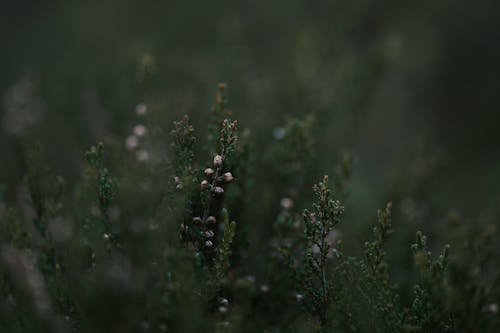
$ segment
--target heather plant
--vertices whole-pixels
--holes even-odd
[[[216,97],[216,103],[212,110],[212,122],[208,140],[211,144],[209,165],[205,167],[202,173],[193,165],[194,154],[192,150],[194,141],[193,130],[186,117],[180,122],[174,122],[173,139],[174,162],[178,163],[176,169],[181,176],[175,176],[176,189],[183,192],[186,179],[182,175],[187,172],[191,175],[187,181],[196,181],[200,187],[188,188],[193,193],[187,194],[190,198],[183,222],[180,226],[180,236],[184,243],[192,252],[198,262],[200,273],[200,293],[204,301],[214,308],[219,308],[222,312],[227,311],[228,302],[224,295],[224,287],[227,283],[226,279],[236,226],[236,222],[230,220],[228,210],[225,206],[225,198],[229,184],[235,181],[233,174],[236,164],[233,155],[237,149],[237,136],[238,122],[231,120],[231,112],[226,110],[225,84],[220,84]]]
[[[100,220],[101,227],[105,239],[116,245],[117,241],[116,237],[111,229],[111,224],[109,210],[116,194],[116,182],[111,177],[107,168],[103,166],[104,143],[100,143],[96,146],[92,146],[89,151],[86,152],[85,156],[89,166],[88,173],[89,181],[93,182],[96,194],[96,202],[99,208]]]
[[[328,272],[327,262],[328,258],[331,254],[333,244],[328,239],[334,228],[340,221],[343,210],[343,208],[339,201],[333,200],[331,191],[328,187],[328,178],[326,175],[321,182],[313,188],[318,201],[313,205],[313,212],[305,210],[303,215],[304,223],[304,236],[301,263],[300,268],[294,268],[293,259],[289,258],[290,264],[294,272],[295,279],[299,285],[299,292],[297,295],[297,300],[302,303],[307,312],[315,317],[321,330],[325,330],[329,323],[328,314],[327,314],[331,301],[332,282]]]
[[[370,238],[364,242],[343,229],[344,225],[357,223],[348,213],[358,205],[349,194],[348,185],[356,160],[350,152],[342,154],[332,177],[325,176],[315,186],[309,186],[320,154],[314,148],[314,117],[290,118],[274,131],[274,142],[264,149],[246,128],[242,130],[229,106],[226,84],[218,84],[205,141],[186,114],[166,130],[164,124],[135,125],[123,148],[118,139],[108,137],[81,156],[86,160],[81,179],[72,181],[72,191],[49,167],[40,146],[26,153],[27,169],[23,190],[25,201],[8,207],[3,202],[4,189],[0,186],[1,247],[0,270],[0,328],[2,332],[400,332],[493,332],[498,329],[498,259],[495,253],[497,210],[486,214],[484,226],[471,227],[462,222],[458,213],[452,212],[447,219],[449,227],[449,244],[436,256],[435,244],[411,224],[405,224],[405,215],[394,212],[397,205],[390,202],[378,211]],[[414,241],[401,247],[390,241],[399,232],[416,234]],[[159,161],[153,158],[155,147],[168,148],[156,142],[169,140],[170,148]],[[154,111],[141,104],[136,107],[142,123]],[[419,185],[419,200],[425,200],[427,192]]]

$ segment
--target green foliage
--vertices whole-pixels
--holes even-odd
[[[32,206],[35,212],[33,223],[37,230],[43,238],[49,237],[48,232],[48,221],[51,217],[56,216],[58,212],[62,207],[61,198],[63,190],[64,180],[60,177],[52,175],[50,169],[44,160],[44,156],[41,146],[38,146],[27,153],[28,171],[25,179],[28,189]]]
[[[419,231],[416,235],[416,242],[411,246],[414,253],[416,264],[420,274],[420,278],[421,282],[414,287],[414,300],[411,306],[411,310],[410,321],[417,331],[435,331],[437,330],[446,332],[455,330],[454,324],[451,314],[446,307],[446,303],[442,303],[445,298],[447,289],[445,272],[448,264],[449,249],[449,245],[445,246],[443,252],[434,262],[431,257],[431,253],[428,249],[426,236]]]
[[[294,200],[299,199],[299,193],[303,190],[306,177],[310,171],[315,153],[313,142],[312,130],[314,123],[314,116],[310,115],[303,119],[295,118],[289,118],[283,127],[279,127],[274,130],[274,136],[279,142],[268,151],[270,163],[269,170],[275,169],[273,174],[274,180],[278,186],[282,187],[283,194]]]
[[[226,273],[230,266],[229,260],[231,253],[231,247],[235,233],[236,227],[235,221],[229,222],[229,218],[227,210],[223,209],[222,213],[223,217],[223,234],[220,246],[216,254],[214,266],[216,279],[218,283],[222,285]]]
[[[322,330],[326,329],[329,322],[327,311],[330,305],[331,299],[331,282],[327,272],[327,261],[332,249],[332,244],[329,243],[328,238],[333,229],[339,222],[344,209],[340,202],[332,199],[331,189],[328,188],[328,178],[326,175],[321,182],[314,186],[314,191],[317,197],[317,202],[313,204],[313,212],[305,210],[303,216],[305,228],[304,233],[304,257],[300,259],[302,262],[301,267],[297,268],[292,267],[298,283],[298,299],[309,313],[317,319]]]
[[[90,168],[89,170],[89,177],[93,183],[94,181],[97,196],[97,200],[101,216],[101,219],[103,230],[109,239],[115,242],[116,240],[112,232],[111,227],[109,213],[109,209],[115,198],[117,185],[115,180],[110,175],[108,169],[104,165],[103,157],[104,151],[104,143],[100,143],[96,146],[92,146],[88,152],[85,155]]]
[[[371,238],[363,243],[344,226],[358,222],[349,214],[357,204],[348,202],[347,183],[353,171],[354,158],[349,152],[342,155],[331,182],[327,175],[312,188],[314,197],[309,199],[308,179],[315,165],[312,117],[292,118],[275,134],[276,142],[262,154],[255,153],[259,148],[247,129],[240,130],[228,106],[225,84],[219,84],[206,140],[198,138],[188,116],[174,122],[170,137],[170,152],[160,164],[144,159],[134,159],[117,148],[113,139],[106,140],[106,156],[103,143],[91,147],[85,155],[87,163],[82,179],[75,180],[74,192],[63,191],[63,178],[53,175],[39,147],[28,153],[25,183],[26,201],[3,210],[3,188],[0,192],[1,217],[0,250],[0,331],[5,332],[378,332],[481,332],[498,330],[498,259],[495,251],[497,214],[492,212],[485,228],[466,227],[455,212],[449,218],[452,252],[447,244],[436,259],[432,254],[433,245],[420,230],[413,245],[396,246],[395,229],[414,233],[413,225],[406,224],[392,203],[379,210]],[[301,210],[302,202],[312,202],[312,208]],[[420,201],[424,201],[426,193],[422,189]],[[279,207],[272,206],[279,197]]]

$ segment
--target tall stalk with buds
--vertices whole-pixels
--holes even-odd
[[[213,121],[209,138],[213,145],[213,150],[209,165],[204,168],[202,172],[198,172],[194,164],[194,157],[191,144],[194,140],[193,129],[188,123],[186,118],[181,122],[175,123],[175,128],[172,134],[175,140],[174,149],[177,161],[182,161],[183,168],[178,170],[179,175],[187,172],[193,175],[193,181],[198,181],[198,187],[193,187],[189,209],[185,212],[189,214],[180,227],[181,238],[187,246],[193,250],[201,266],[203,274],[208,274],[204,277],[205,293],[209,300],[222,298],[223,288],[226,283],[226,273],[230,266],[229,263],[232,244],[235,234],[236,223],[230,219],[224,200],[228,186],[235,181],[230,160],[237,149],[237,135],[238,125],[237,121],[231,119],[231,113],[226,110],[225,84],[220,84],[216,97],[216,104],[213,109]],[[181,182],[176,179],[177,189]]]

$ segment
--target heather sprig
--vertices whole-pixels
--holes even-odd
[[[214,264],[216,279],[218,285],[222,286],[224,282],[225,276],[227,272],[230,267],[230,262],[231,248],[234,236],[235,236],[236,224],[233,220],[230,222],[227,210],[223,208],[222,212],[223,220],[223,234],[222,238],[221,243],[217,251]]]
[[[389,202],[383,210],[378,210],[377,217],[377,223],[373,229],[373,240],[365,243],[365,262],[361,261],[360,266],[366,276],[366,292],[372,295],[372,301],[369,302],[375,317],[380,317],[383,323],[383,330],[394,332],[400,331],[403,321],[399,301],[400,297],[396,285],[391,284],[390,278],[389,265],[386,258],[386,249],[388,238],[393,232],[391,218],[392,202]]]
[[[378,220],[376,225],[373,230],[374,236],[374,240],[370,242],[365,242],[365,255],[372,273],[376,277],[382,282],[387,285],[389,279],[388,264],[385,259],[386,254],[385,247],[389,235],[393,232],[391,224],[391,214],[392,204],[390,201],[384,210],[378,210]]]
[[[238,122],[230,118],[231,114],[226,111],[225,85],[220,83],[216,98],[216,104],[213,109],[214,115],[212,128],[218,131],[210,133],[209,142],[215,135],[218,139],[214,141],[214,152],[210,159],[210,165],[205,168],[201,174],[193,179],[198,179],[199,187],[194,187],[189,197],[190,207],[185,211],[188,213],[180,227],[180,235],[185,244],[194,251],[200,265],[200,279],[203,283],[201,290],[208,302],[212,303],[219,298],[225,299],[223,293],[224,287],[227,283],[226,274],[230,266],[230,256],[232,252],[232,245],[235,234],[236,223],[230,220],[225,201],[227,186],[237,180],[233,175],[234,166],[238,165],[232,155],[242,153],[238,150],[237,141]],[[179,152],[184,151],[184,170],[195,170],[192,151],[195,140],[192,128],[185,122],[175,124],[174,139],[181,137],[185,139],[174,141],[176,147],[184,146],[184,149],[177,149],[177,156],[180,156]],[[184,135],[177,135],[180,131]],[[226,304],[223,309],[228,309]]]
[[[104,144],[101,142],[96,145],[91,147],[85,154],[86,159],[89,166],[89,170],[91,181],[93,182],[97,197],[97,203],[99,208],[101,225],[104,233],[104,238],[110,240],[113,244],[117,245],[117,239],[112,229],[109,210],[116,196],[117,182],[114,178],[112,178],[108,170],[104,165]]]
[[[223,218],[223,203],[227,184],[232,183],[235,179],[231,171],[226,169],[227,165],[226,161],[231,155],[236,148],[237,138],[237,122],[225,117],[220,123],[216,147],[217,151],[213,156],[211,160],[211,165],[204,169],[202,179],[199,184],[199,204],[193,201],[193,215],[196,210],[202,213],[185,221],[181,226],[181,237],[189,242],[206,259],[209,266],[213,265],[215,251],[220,222]],[[176,146],[181,146],[181,143],[190,143],[185,147],[186,155],[190,157],[187,162],[192,163],[192,145],[195,139],[192,135],[192,128],[184,122],[182,126],[184,133],[189,133],[183,137],[188,139],[179,140]],[[225,98],[221,95],[224,91],[225,85],[221,84],[216,99],[216,107],[214,107],[216,114],[223,112],[226,103]],[[186,162],[185,168],[190,169],[194,169]]]
[[[446,271],[449,263],[449,252],[450,246],[446,245],[437,259],[433,260],[427,244],[427,238],[422,232],[417,231],[415,243],[411,246],[420,276],[420,283],[415,285],[414,290],[414,299],[410,309],[409,323],[417,332],[423,332],[439,330],[445,332],[450,332],[455,331],[455,324],[447,303],[447,294],[449,289],[447,281]]]
[[[329,257],[333,244],[330,243],[328,238],[333,229],[340,221],[344,209],[339,201],[333,199],[332,192],[328,185],[328,176],[325,176],[322,181],[314,186],[314,190],[317,200],[313,205],[313,211],[305,210],[303,214],[304,228],[304,255],[298,267],[292,265],[298,286],[298,301],[302,303],[307,312],[317,320],[318,324],[322,331],[327,328],[331,320],[328,316],[328,311],[331,304],[332,296],[331,292],[332,288],[331,274],[329,272],[328,265]]]
[[[452,211],[447,218],[450,225],[454,249],[450,257],[447,270],[450,290],[449,295],[450,299],[449,303],[458,327],[464,330],[472,331],[477,327],[484,327],[485,331],[492,330],[500,321],[498,317],[498,300],[491,296],[497,294],[500,287],[500,273],[492,268],[497,265],[496,245],[498,241],[498,234],[496,225],[490,222],[483,226],[473,226],[465,222],[458,212]]]
[[[174,121],[173,125],[174,127],[171,133],[172,142],[171,145],[174,158],[171,163],[177,178],[176,179],[176,186],[178,189],[182,189],[183,183],[182,184],[183,178],[194,173],[193,166],[194,152],[193,152],[196,141],[193,127],[189,122],[189,118],[186,114],[180,121]]]

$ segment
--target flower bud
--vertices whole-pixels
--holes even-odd
[[[218,300],[219,305],[222,306],[226,307],[229,305],[229,301],[226,298],[220,297]]]
[[[212,241],[208,240],[205,242],[205,246],[210,248],[210,247],[214,246],[213,245]]]
[[[216,218],[213,216],[209,216],[206,221],[208,222],[206,223],[214,224],[216,222]]]
[[[208,177],[212,176],[214,174],[214,170],[212,168],[208,168],[204,170],[204,174]]]
[[[139,137],[142,137],[146,135],[147,133],[147,129],[144,125],[140,124],[137,124],[133,129],[134,134]]]
[[[227,172],[225,173],[224,173],[223,177],[225,181],[229,183],[233,181],[234,179],[234,178],[231,172]]]
[[[292,199],[290,198],[284,197],[286,198],[282,198],[280,202],[281,207],[285,210],[289,210],[293,208],[294,203]]]
[[[205,232],[205,236],[208,238],[213,238],[214,236],[214,232],[212,230],[208,230]]]
[[[201,189],[207,189],[210,185],[208,181],[207,180],[203,180],[200,185]]]
[[[221,187],[215,187],[214,192],[217,194],[222,194],[224,193],[224,189]]]
[[[142,116],[146,114],[147,112],[147,104],[143,103],[139,103],[136,107],[136,109],[135,110],[137,115]]]
[[[137,136],[135,135],[131,135],[129,136],[128,136],[125,142],[126,147],[128,150],[132,150],[138,147],[139,145],[139,140]]]
[[[213,162],[214,166],[218,167],[222,166],[223,160],[222,156],[220,155],[216,155],[214,158]]]
[[[195,217],[194,216],[193,221],[195,224],[200,224],[202,220],[201,219],[200,217]]]

